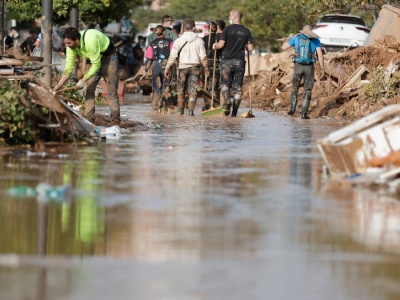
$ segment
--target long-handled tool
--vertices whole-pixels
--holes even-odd
[[[62,89],[56,91],[56,93],[59,93],[68,91],[73,90],[77,90],[82,89],[76,86],[71,86],[73,87],[70,87]]]
[[[215,49],[214,48],[214,52],[213,71],[212,85],[211,100],[211,108],[202,112],[202,116],[212,116],[219,115],[224,116],[225,111],[225,107],[213,108],[214,102],[214,93],[215,81],[216,61],[216,54],[217,50]]]
[[[210,50],[211,40],[211,24],[210,22],[209,29],[208,43],[207,48],[207,59],[208,61],[210,51],[212,50]],[[208,77],[206,74],[205,79],[204,86],[205,90],[207,90],[208,84]]]
[[[252,112],[252,97],[251,92],[252,88],[251,85],[252,83],[250,71],[250,53],[251,52],[247,51],[247,61],[248,67],[249,85],[249,101],[250,99],[249,108],[250,106],[249,111],[245,112],[241,114],[241,117],[246,118],[251,118],[255,117]]]
[[[124,83],[135,80],[139,75],[143,75],[139,81],[144,77],[146,76],[145,67],[146,66],[141,66],[141,67],[133,77],[130,77],[124,80]]]

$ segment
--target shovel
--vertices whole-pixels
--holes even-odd
[[[56,91],[56,93],[67,92],[65,91],[75,90],[79,90],[80,88],[76,86],[71,86],[73,87],[70,87],[62,89]]]
[[[226,109],[222,107],[218,108],[213,108],[214,102],[214,96],[215,78],[216,60],[216,51],[218,50],[214,50],[213,72],[212,84],[211,101],[211,107],[209,110],[203,111],[201,115],[204,116],[212,116],[219,115],[224,116],[225,110]]]
[[[252,98],[251,91],[252,89],[251,84],[252,82],[250,72],[250,53],[251,52],[247,51],[247,57],[248,63],[247,61],[248,67],[249,85],[249,101],[250,99],[249,107],[250,105],[249,111],[242,113],[241,116],[243,118],[251,118],[255,117],[252,112]]]
[[[141,66],[141,67],[133,77],[128,78],[124,80],[124,83],[128,83],[127,82],[135,80],[139,75],[143,75],[143,72],[145,76],[146,75],[145,68],[145,66]]]

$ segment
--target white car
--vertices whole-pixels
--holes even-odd
[[[321,44],[328,51],[336,51],[341,50],[344,48],[354,48],[363,45],[369,34],[370,30],[365,23],[362,18],[353,15],[335,14],[328,14],[323,16],[319,22],[315,26],[313,30],[320,38]]]

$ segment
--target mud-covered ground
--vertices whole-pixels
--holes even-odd
[[[325,75],[321,76],[318,64],[316,64],[315,81],[310,108],[310,117],[314,118],[323,117],[333,117],[338,119],[353,120],[358,119],[380,109],[384,106],[400,102],[400,76],[399,72],[400,52],[389,52],[387,48],[367,47],[360,47],[346,52],[331,52],[325,54]],[[285,113],[288,111],[290,103],[291,83],[291,77],[293,66],[290,62],[290,52],[284,53],[277,54],[279,63],[267,71],[263,71],[252,79],[252,93],[256,107],[266,110]],[[298,117],[303,97],[303,89],[301,85],[298,97],[298,110],[294,117]],[[248,94],[248,79],[243,90],[246,98]]]

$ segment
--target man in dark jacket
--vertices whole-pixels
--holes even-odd
[[[14,45],[15,40],[17,39],[19,35],[17,27],[12,27],[9,29],[9,33],[7,36],[4,41],[4,51],[5,51],[13,47]]]
[[[163,88],[167,88],[168,84],[165,77],[164,72],[173,44],[173,40],[165,37],[165,27],[161,25],[158,25],[155,30],[155,32],[158,37],[150,43],[147,48],[145,56],[147,60],[146,61],[145,70],[146,74],[152,65],[152,80],[153,84],[152,107],[153,110],[159,110],[161,105],[161,100],[162,92]]]
[[[22,53],[26,54],[31,55],[33,51],[36,46],[36,42],[38,37],[36,31],[33,29],[32,28],[29,32],[30,35],[28,36],[20,46]]]
[[[231,104],[230,98],[232,94],[234,99],[231,117],[236,117],[241,101],[242,95],[242,87],[245,70],[245,50],[252,52],[254,50],[254,46],[252,36],[250,30],[241,24],[242,13],[238,10],[232,10],[229,15],[230,25],[224,29],[219,42],[213,45],[213,49],[223,49],[222,58],[220,65],[221,73],[221,104],[226,110],[225,114],[229,116]]]
[[[166,31],[165,34],[165,38],[168,38],[173,40],[173,41],[177,39],[177,35],[175,33],[172,29],[174,20],[171,16],[167,15],[164,15],[161,20],[161,25],[165,27]],[[157,38],[157,36],[155,32],[152,32],[147,38],[147,45],[149,45],[153,40]]]

